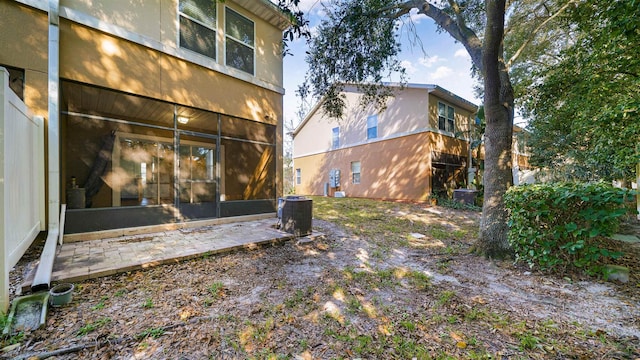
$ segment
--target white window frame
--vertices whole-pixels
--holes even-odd
[[[301,168],[296,168],[295,171],[296,181],[296,185],[301,185]]]
[[[334,149],[338,149],[340,145],[340,138],[339,140],[340,135],[340,131],[339,127],[336,127],[332,128],[332,137],[331,148]]]
[[[378,137],[378,116],[379,115],[375,114],[367,117],[367,139],[374,139]],[[375,129],[375,134],[372,136],[370,136],[370,130],[373,130],[371,129]],[[376,124],[372,126],[373,121]]]
[[[438,120],[438,130],[447,132],[451,133],[455,133],[455,108],[449,104],[439,101],[437,110]],[[444,130],[440,126],[440,117],[444,118]],[[445,112],[444,116],[441,116],[440,109],[441,105],[444,106],[444,110]],[[453,116],[451,119],[449,116],[449,110],[453,110]],[[449,128],[451,124],[451,129]]]
[[[224,52],[225,66],[236,70],[245,73],[255,76],[256,72],[256,49],[255,45],[256,41],[256,30],[255,21],[237,11],[230,7],[226,6],[224,7],[225,11],[224,13],[225,19],[225,31]],[[251,49],[253,54],[253,68],[251,73],[248,73],[242,69],[238,69],[232,66],[228,65],[227,60],[227,47],[228,39],[231,39]],[[231,11],[239,16],[244,18],[252,23],[253,33],[253,40],[254,44],[250,45],[239,39],[233,37],[228,34],[226,26],[227,20],[227,11]]]
[[[212,59],[217,62],[218,54],[218,39],[219,17],[219,13],[217,3],[213,3],[216,8],[215,28],[211,28],[209,25],[205,24],[199,20],[195,19],[187,14],[180,12],[180,0],[178,0],[176,5],[177,7],[177,25],[178,29],[176,43],[178,44],[178,48],[185,51],[202,56],[208,59]],[[187,19],[207,28],[211,29],[214,33],[215,47],[214,57],[212,58],[206,55],[196,51],[187,48],[182,46],[180,39],[181,30],[180,17],[184,17]]]
[[[352,175],[351,178],[352,184],[360,184],[361,182],[361,162],[359,161],[355,161],[351,162],[351,171]],[[357,163],[357,167],[355,166]]]

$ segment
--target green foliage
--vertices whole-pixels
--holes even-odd
[[[626,196],[631,195],[628,190],[616,188],[603,183],[557,183],[553,184],[539,184],[513,187],[505,194],[505,203],[509,213],[509,241],[516,254],[516,258],[542,270],[562,272],[570,268],[582,269],[591,274],[601,271],[600,263],[603,259],[620,257],[620,253],[610,251],[600,246],[600,238],[612,235],[617,229],[621,218],[629,210],[625,205]]]
[[[111,319],[107,317],[98,320],[94,322],[89,323],[83,326],[78,330],[77,335],[78,336],[83,336],[88,334],[94,331],[111,322]]]
[[[155,327],[157,328],[150,328],[143,331],[135,335],[136,340],[137,339],[143,339],[149,337],[156,339],[164,335],[165,331],[164,329],[160,327]]]
[[[316,97],[324,96],[323,108],[331,118],[341,118],[345,104],[342,92],[344,83],[355,84],[365,95],[362,99],[362,106],[373,102],[379,108],[383,108],[387,96],[391,94],[389,89],[380,85],[383,79],[394,73],[405,74],[397,56],[400,50],[397,32],[399,25],[392,15],[397,11],[385,0],[358,0],[335,3],[325,9],[326,17],[318,27],[318,36],[314,36],[310,41],[307,60],[312,70],[299,92],[307,95],[309,92],[306,88],[310,85]]]
[[[524,116],[529,118],[531,165],[548,169],[553,177],[564,180],[611,180],[632,178],[636,165],[640,160],[640,150],[637,145],[640,135],[640,47],[636,45],[640,42],[640,8],[637,1],[620,1],[594,0],[580,3],[571,7],[564,22],[564,30],[570,34],[571,41],[565,41],[566,47],[552,57],[553,61],[539,62],[546,65],[529,72],[531,85],[523,91],[527,94],[523,102]]]
[[[221,282],[213,282],[208,288],[208,289],[210,293],[213,298],[220,298],[224,296],[225,285]]]
[[[150,309],[154,307],[154,304],[152,299],[151,298],[147,298],[143,304],[142,303],[142,307],[146,309]]]

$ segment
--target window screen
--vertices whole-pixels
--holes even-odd
[[[188,49],[214,59],[216,58],[216,3],[208,0],[181,0],[179,4],[180,18],[180,47]]]
[[[226,45],[226,65],[254,75],[254,23],[231,9],[227,8],[225,15]]]

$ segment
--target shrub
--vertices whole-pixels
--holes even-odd
[[[619,258],[622,254],[601,247],[603,237],[611,236],[617,229],[621,218],[629,209],[625,205],[625,198],[630,195],[630,191],[613,187],[603,183],[556,183],[552,184],[539,184],[511,187],[505,195],[505,203],[509,213],[509,230],[508,239],[516,254],[516,261],[526,261],[530,267],[536,267],[545,271],[563,272],[570,268],[579,268],[591,275],[602,271],[601,261],[608,258]]]

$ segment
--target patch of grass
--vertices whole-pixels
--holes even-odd
[[[467,352],[467,359],[472,360],[491,360],[495,358],[489,353],[484,350],[474,351],[476,350],[471,350]]]
[[[479,309],[478,307],[474,307],[467,311],[464,316],[465,320],[470,321],[472,321],[486,318],[487,314],[485,310],[483,309]]]
[[[409,272],[409,283],[415,288],[419,290],[424,290],[428,288],[431,284],[431,277],[421,271],[414,270]]]
[[[95,310],[100,310],[104,308],[106,304],[105,305],[105,301],[109,299],[107,296],[103,296],[98,304],[95,305],[90,309]]]
[[[400,322],[400,326],[410,331],[414,331],[416,329],[416,325],[414,322],[407,320],[403,320],[401,321]]]
[[[518,338],[520,343],[520,347],[524,350],[532,350],[536,348],[542,340],[538,337],[529,332],[525,332],[517,335]]]
[[[154,327],[156,328],[150,328],[143,331],[139,333],[134,336],[136,339],[143,339],[149,337],[156,339],[164,335],[165,331],[163,328],[159,327]]]
[[[434,239],[441,240],[446,240],[450,238],[450,231],[438,226],[438,227],[435,226],[430,229],[430,234]]]
[[[238,337],[242,346],[246,348],[255,346],[256,347],[262,347],[267,340],[271,331],[274,329],[275,322],[273,317],[268,317],[264,323],[253,323],[249,321],[245,321],[245,328],[238,332]]]
[[[24,331],[20,331],[14,334],[6,335],[0,337],[1,341],[0,342],[1,347],[12,345],[22,342],[24,335]],[[0,326],[3,330],[8,324],[8,314],[4,314],[0,312]]]
[[[98,320],[94,322],[89,323],[83,326],[78,330],[77,335],[78,336],[82,336],[86,335],[111,322],[111,319],[107,317]]]
[[[224,284],[221,282],[213,282],[208,288],[208,290],[211,295],[214,299],[217,299],[223,297],[225,288]]]
[[[305,297],[305,292],[301,289],[297,289],[294,294],[290,297],[286,299],[285,298],[284,305],[288,308],[293,308],[305,301],[306,295]]]
[[[351,296],[347,299],[346,306],[346,308],[348,312],[354,314],[362,310],[362,306],[361,302],[355,297]]]
[[[154,307],[154,304],[152,299],[151,298],[147,298],[143,304],[141,306],[146,309],[150,309]]]
[[[445,305],[450,302],[453,297],[455,296],[455,291],[445,290],[439,296],[437,302],[438,306],[442,306]]]
[[[122,289],[118,290],[115,294],[114,292],[114,297],[121,297],[125,295],[127,291],[126,289]]]
[[[303,351],[309,348],[309,343],[307,339],[300,339],[299,342],[299,346]]]
[[[455,324],[459,319],[457,315],[450,315],[448,316],[447,317],[447,322],[450,324]]]

